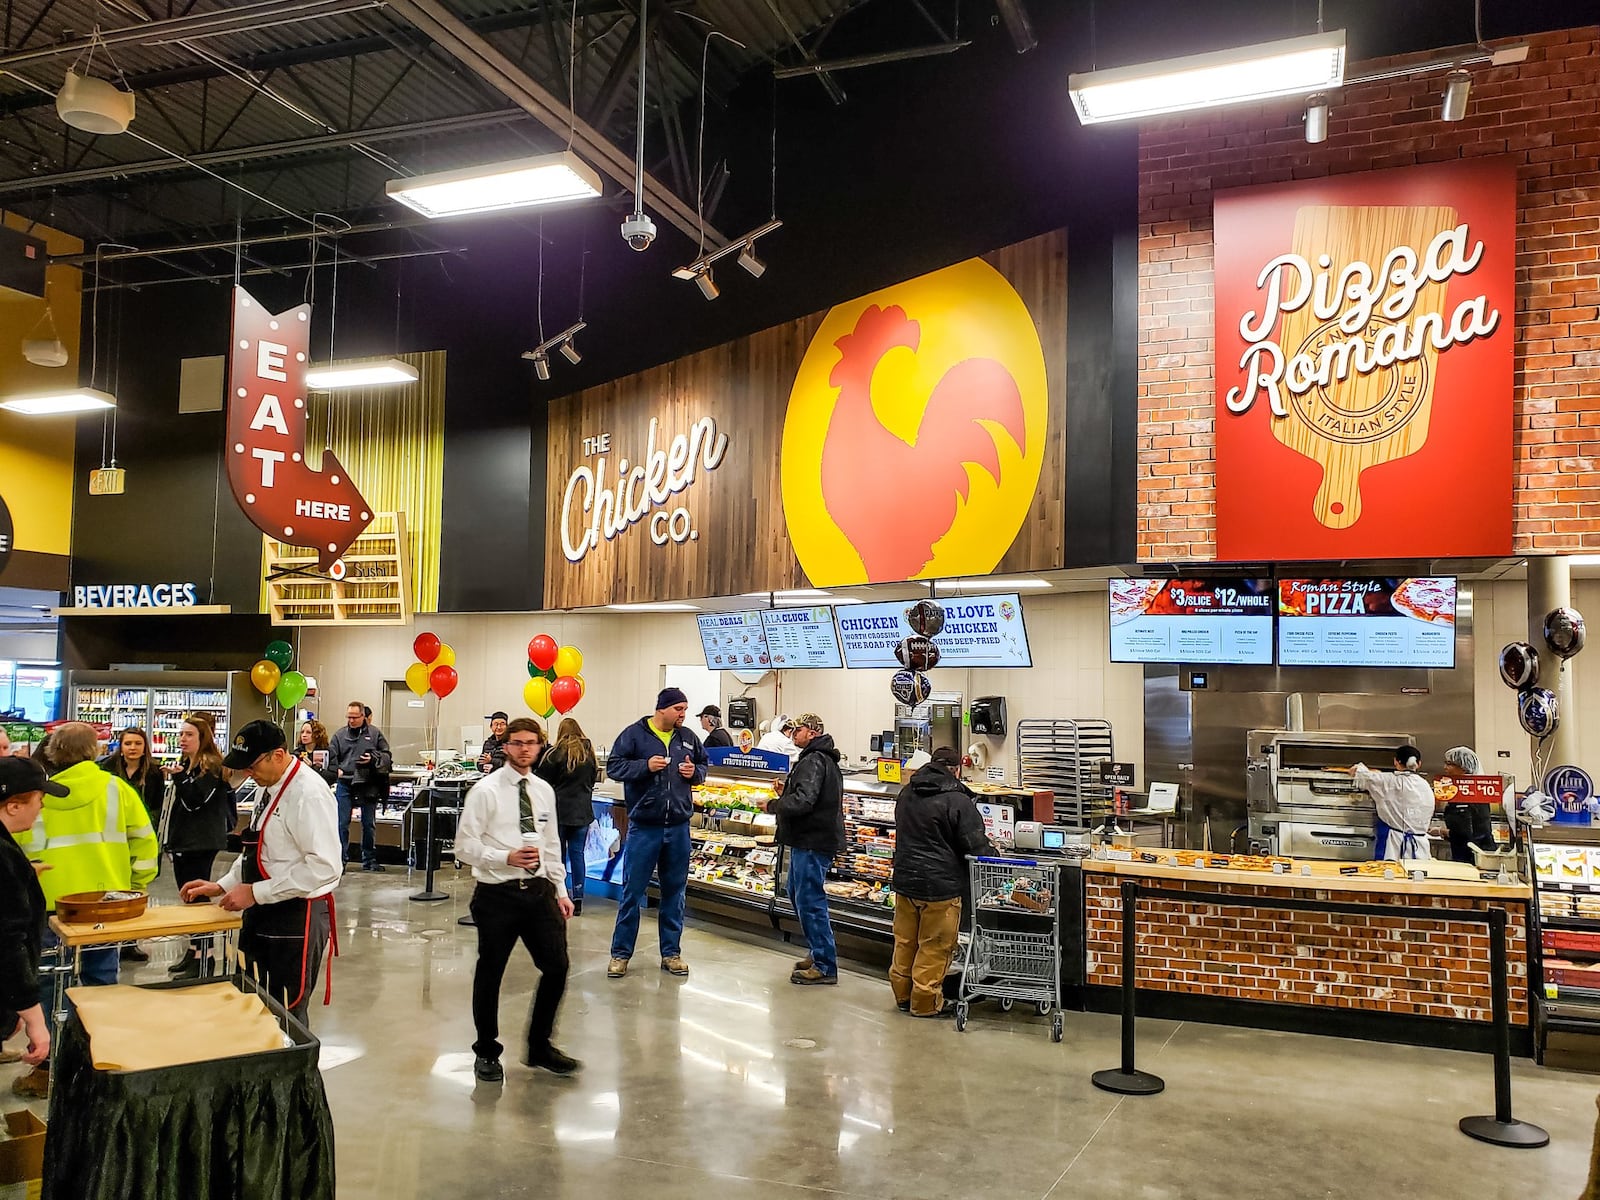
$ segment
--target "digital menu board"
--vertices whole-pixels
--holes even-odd
[[[1451,668],[1455,666],[1456,579],[1452,577],[1285,579],[1278,583],[1278,660],[1283,666],[1346,666]]]
[[[765,670],[772,664],[763,629],[761,612],[701,613],[697,618],[706,664],[711,670]]]
[[[1032,666],[1019,595],[1007,594],[942,599],[933,601],[945,611],[945,626],[933,640],[940,650],[939,667],[1025,667]],[[900,668],[893,651],[898,643],[913,635],[905,616],[913,601],[853,606],[838,611],[837,626],[845,665],[852,668]]]
[[[1116,579],[1109,581],[1110,661],[1125,663],[1241,664],[1271,665],[1273,658],[1273,616],[1277,599],[1270,580],[1236,578],[1199,580]]]
[[[840,646],[832,609],[826,606],[764,610],[760,614],[772,667],[780,669],[837,668],[842,666]]]

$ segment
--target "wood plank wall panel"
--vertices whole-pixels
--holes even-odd
[[[806,586],[807,582],[794,555],[784,522],[779,461],[787,402],[800,363],[825,314],[816,314],[555,401],[550,404],[546,494],[545,609],[560,609],[729,595]],[[713,472],[698,468],[695,482],[663,507],[669,511],[680,503],[692,513],[696,539],[658,547],[649,538],[649,516],[610,541],[604,539],[575,566],[564,555],[561,523],[565,490],[573,470],[599,460],[583,454],[583,439],[609,433],[613,439],[606,466],[606,485],[615,487],[619,461],[645,454],[650,417],[660,420],[656,445],[663,449],[702,417],[712,417],[729,442],[725,458]],[[1024,525],[995,572],[1057,569],[1064,565],[1066,460],[1066,231],[1057,231],[984,256],[1013,285],[1034,316],[1044,351],[1049,393],[1049,433],[1038,488]],[[574,515],[573,538],[588,521]]]

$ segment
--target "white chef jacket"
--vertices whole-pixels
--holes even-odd
[[[1358,763],[1352,771],[1354,785],[1372,795],[1378,818],[1390,828],[1387,845],[1379,849],[1385,859],[1432,859],[1427,832],[1435,811],[1435,797],[1430,783],[1414,771],[1397,772],[1374,771]]]
[[[554,792],[549,783],[530,772],[523,777],[509,764],[493,771],[471,787],[465,798],[456,831],[455,856],[472,867],[473,878],[483,883],[496,884],[543,876],[554,884],[558,897],[567,897],[565,862],[561,847]],[[538,837],[539,865],[531,870],[509,866],[508,854],[523,847],[518,782],[526,778]]]
[[[757,745],[757,749],[765,751],[780,753],[787,755],[791,760],[795,759],[800,753],[799,747],[788,737],[783,734],[781,730],[772,730],[761,738]]]
[[[332,893],[338,885],[343,871],[343,842],[338,829],[336,801],[327,783],[312,769],[296,760],[277,783],[259,791],[250,827],[262,830],[260,857],[264,873],[271,877],[251,885],[257,905],[297,898],[313,898]],[[225,891],[243,882],[243,854],[219,882]]]

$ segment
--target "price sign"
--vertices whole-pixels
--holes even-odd
[[[894,783],[900,783],[902,779],[901,763],[898,759],[886,758],[879,758],[877,762],[877,778],[879,782]]]
[[[710,856],[721,856],[725,851],[725,844],[721,843],[708,843],[703,848],[703,853]]]

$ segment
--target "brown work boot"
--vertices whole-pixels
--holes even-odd
[[[808,970],[814,966],[814,960],[810,955],[800,960],[795,961],[793,965],[793,970],[798,971]]]
[[[607,970],[607,977],[614,979],[624,977],[628,970],[629,960],[624,958],[610,958]]]
[[[837,974],[824,974],[813,965],[803,970],[795,970],[790,977],[790,982],[799,985],[836,985],[838,981]]]
[[[671,956],[661,959],[661,969],[675,976],[686,977],[689,973],[689,967],[680,956]]]
[[[48,1099],[50,1084],[50,1072],[46,1067],[40,1066],[33,1069],[30,1073],[15,1080],[12,1086],[12,1094],[25,1099]]]

